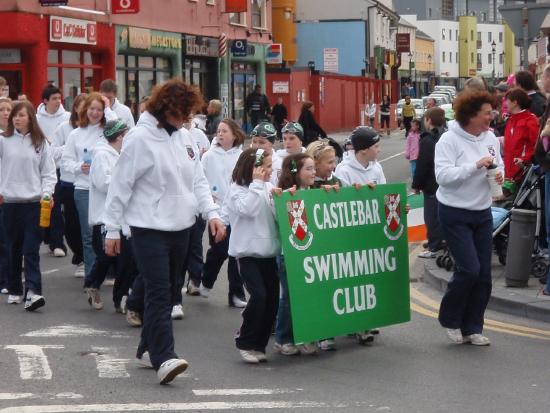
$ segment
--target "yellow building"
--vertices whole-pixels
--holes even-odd
[[[515,61],[515,55],[516,49],[515,44],[515,37],[512,31],[506,23],[504,26],[504,76],[514,73]]]
[[[415,78],[418,91],[417,96],[426,95],[433,89],[433,82],[435,74],[434,70],[435,40],[423,32],[417,29],[415,38],[414,53],[415,66],[416,74]]]
[[[288,65],[293,65],[297,59],[297,44],[296,40],[297,30],[294,20],[296,9],[296,0],[273,0],[272,7],[272,19],[273,41],[275,43],[281,43],[283,52],[283,61]]]
[[[477,60],[477,18],[474,16],[459,16],[459,77],[465,78],[469,77],[476,76],[478,67]]]

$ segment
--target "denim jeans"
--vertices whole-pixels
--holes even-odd
[[[279,304],[276,322],[275,333],[275,339],[278,344],[294,344],[292,322],[290,306],[290,301],[288,287],[288,282],[285,264],[283,256],[278,256],[278,271],[280,283],[280,291]]]
[[[439,208],[440,223],[449,249],[453,257],[457,268],[448,284],[446,292],[442,300],[439,313],[439,322],[444,327],[454,329],[461,329],[463,335],[479,334],[483,331],[484,313],[491,295],[492,284],[491,273],[492,245],[492,217],[490,208],[478,211],[450,207],[440,203]]]
[[[91,284],[91,273],[96,257],[92,243],[92,229],[89,225],[88,221],[89,199],[89,190],[75,189],[74,192],[74,198],[76,206],[78,212],[81,234],[83,249],[83,253],[85,273],[85,283]]]
[[[10,269],[8,273],[8,285],[9,293],[13,295],[26,295],[27,290],[31,290],[37,294],[42,294],[42,288],[39,249],[42,242],[43,230],[39,227],[40,207],[40,202],[33,202],[29,203],[5,203],[3,206],[3,218],[9,254]],[[23,291],[22,278],[22,258],[24,258],[25,288]]]

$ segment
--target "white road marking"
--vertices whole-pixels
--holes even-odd
[[[385,162],[398,157],[405,154],[403,153],[405,152],[401,152],[396,154],[395,154],[387,158],[380,160],[379,163],[381,164]]]
[[[95,329],[87,325],[62,325],[58,326],[54,326],[26,333],[21,336],[26,337],[87,337],[98,336],[116,338],[129,338],[131,337],[121,332],[101,330]]]
[[[293,393],[298,390],[284,389],[265,389],[259,388],[257,389],[229,389],[193,390],[191,391],[197,396],[231,396],[254,395],[265,395],[284,394]]]
[[[17,356],[19,363],[21,379],[26,380],[51,380],[52,374],[47,358],[43,350],[46,349],[63,349],[64,345],[45,345],[41,346],[35,345],[8,345],[3,348],[10,350],[14,350]]]
[[[101,378],[127,378],[131,375],[126,371],[126,366],[130,361],[130,359],[124,359],[118,358],[118,352],[115,348],[105,347],[98,347],[92,346],[92,349],[95,353],[88,354],[95,357],[100,379]]]
[[[10,400],[33,399],[51,399],[49,400],[58,399],[81,399],[84,397],[80,394],[74,393],[67,392],[69,393],[47,394],[20,393],[0,393],[0,400]]]
[[[44,275],[50,274],[60,271],[59,269],[52,269],[50,270],[42,271],[41,274]]]
[[[183,411],[226,410],[261,409],[283,409],[318,408],[335,408],[335,406],[320,402],[295,402],[273,401],[264,401],[260,402],[208,402],[186,403],[153,403],[111,404],[67,405],[44,405],[12,407],[0,409],[0,413],[77,413],[100,412],[135,412],[158,411],[170,411],[174,412]],[[349,407],[346,405],[338,405],[337,408],[344,408]]]

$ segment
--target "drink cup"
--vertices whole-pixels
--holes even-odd
[[[491,197],[496,198],[501,197],[503,194],[501,185],[497,183],[496,178],[497,174],[499,173],[499,169],[495,168],[490,168],[492,169],[487,169],[487,177],[490,187]]]

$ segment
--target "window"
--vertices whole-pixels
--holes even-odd
[[[216,5],[216,0],[207,0],[206,3],[208,5]]]
[[[442,29],[442,40],[445,40],[445,29]]]
[[[488,43],[491,43],[492,41],[492,32],[488,32]]]
[[[488,56],[488,64],[492,64],[492,53],[489,53]]]
[[[477,40],[480,41],[482,40],[481,32],[477,32]]]
[[[47,67],[48,82],[57,85],[62,91],[64,101],[64,105],[67,110],[71,110],[73,101],[76,96],[83,92],[87,93],[93,91],[94,78],[99,78],[102,67],[101,62],[97,55],[93,55],[89,52],[85,52],[70,50],[49,49],[48,52],[48,69]]]
[[[246,13],[242,12],[243,13],[229,13],[229,20],[230,24],[239,25],[246,25]]]
[[[458,63],[459,62],[458,53],[457,51],[455,54],[455,62]]]
[[[445,56],[446,54],[443,50],[442,55],[442,62],[445,63]]]
[[[503,32],[499,32],[499,43],[502,43],[503,41]]]
[[[431,17],[432,17],[432,8],[429,8],[428,12],[428,16]]]
[[[455,40],[458,41],[459,39],[459,31],[457,30],[455,30]]]
[[[471,52],[471,64],[474,64],[474,54],[475,53]]]
[[[504,53],[501,53],[499,56],[499,64],[503,64],[504,62]]]
[[[470,32],[470,40],[473,41],[474,41],[474,32],[472,29]]]
[[[252,0],[251,9],[251,19],[252,27],[263,28],[267,27],[266,8],[266,1],[262,0]]]
[[[452,63],[452,52],[449,52],[449,63]]]
[[[449,28],[448,33],[449,40],[452,40],[452,33],[450,29]]]

